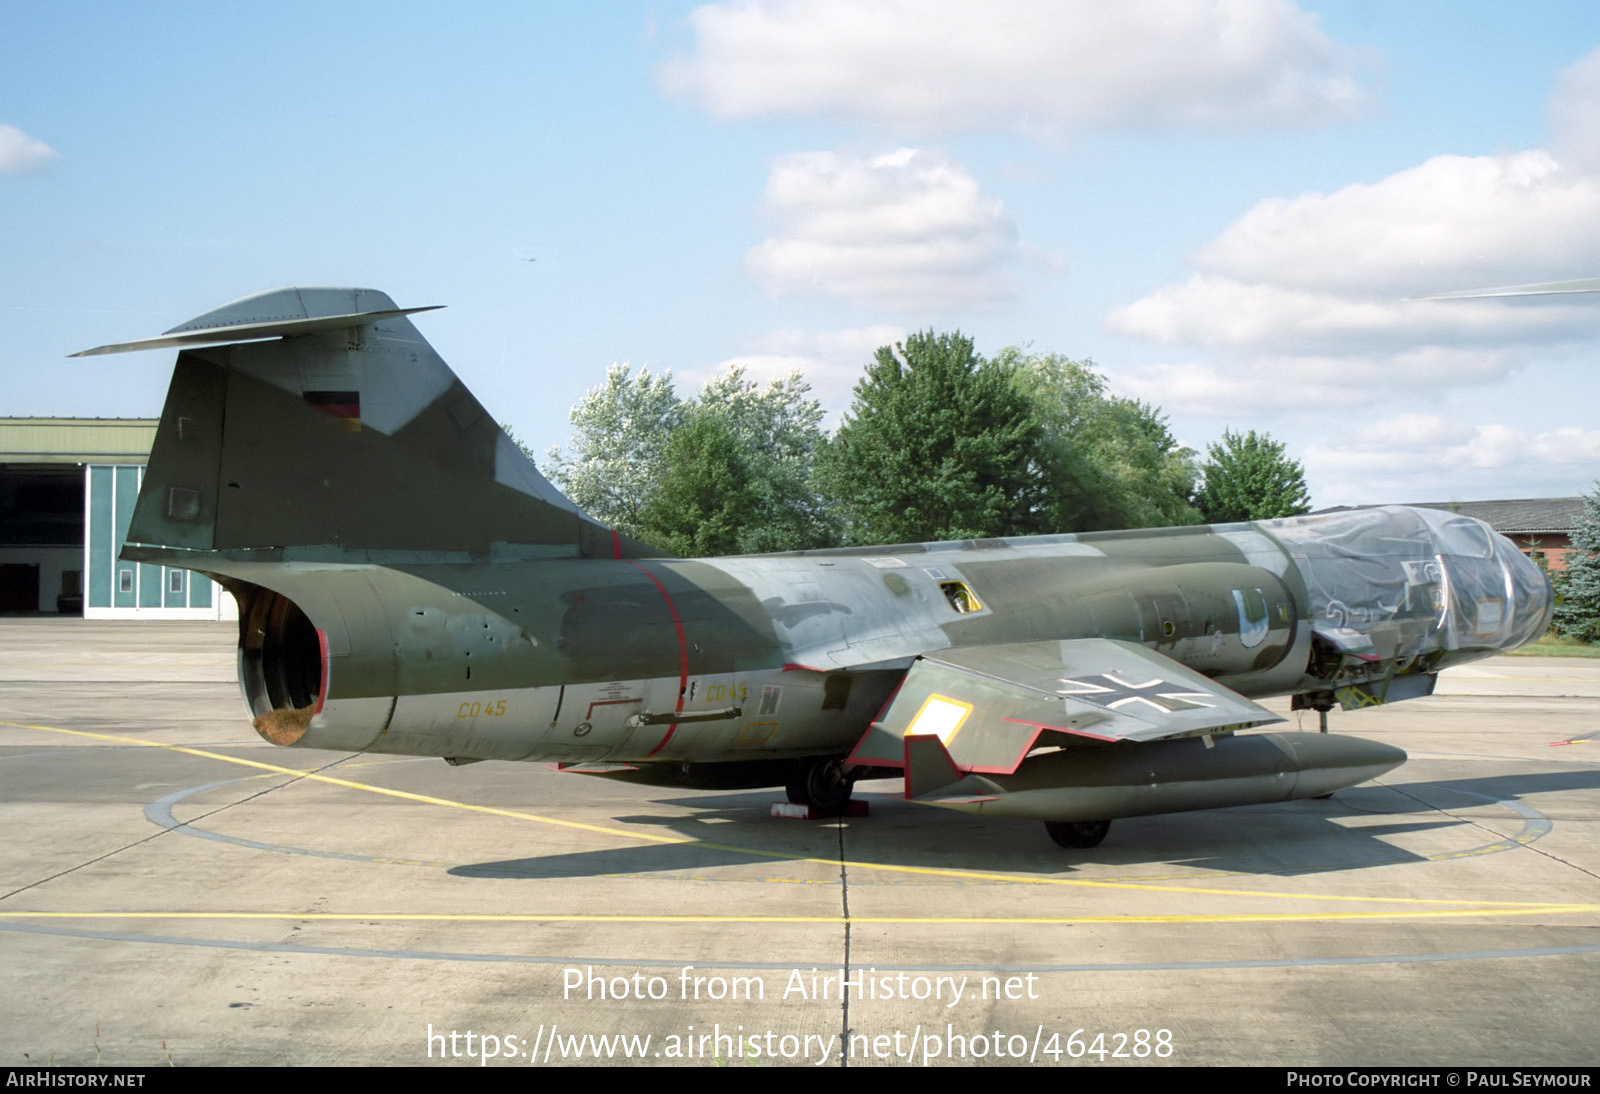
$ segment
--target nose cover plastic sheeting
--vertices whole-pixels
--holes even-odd
[[[1340,650],[1369,660],[1402,659],[1436,651],[1510,649],[1532,640],[1547,628],[1553,599],[1544,573],[1506,539],[1479,520],[1439,510],[1385,507],[1260,523],[1258,527],[1284,544],[1307,585],[1314,632]]]

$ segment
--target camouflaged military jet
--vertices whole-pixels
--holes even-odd
[[[230,590],[239,603],[239,680],[257,732],[275,745],[441,757],[454,765],[482,760],[554,761],[565,769],[658,785],[706,788],[786,787],[789,798],[823,815],[845,808],[858,777],[898,777],[906,799],[971,813],[1039,819],[1062,846],[1094,846],[1118,817],[1323,796],[1392,770],[1406,755],[1391,746],[1326,732],[1326,712],[1430,694],[1440,669],[1521,645],[1546,629],[1552,596],[1543,573],[1485,523],[1444,512],[1394,507],[1222,526],[899,545],[697,560],[675,558],[601,525],[548,483],[416,330],[386,294],[366,289],[303,288],[267,292],[218,307],[155,338],[85,351],[90,354],[178,346],[176,367],[121,558],[199,570]],[[1275,694],[1322,715],[1322,732],[1241,733],[1284,720],[1251,700]]]

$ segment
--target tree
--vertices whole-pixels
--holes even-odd
[[[603,385],[590,390],[568,413],[575,430],[568,455],[556,446],[549,450],[548,476],[575,503],[598,520],[634,538],[641,538],[642,514],[666,471],[666,447],[672,433],[684,418],[686,408],[673,389],[670,371],[655,377],[645,367],[631,377],[629,364],[611,365]]]
[[[1600,482],[1595,491],[1584,498],[1583,510],[1574,529],[1571,550],[1566,556],[1566,569],[1555,575],[1554,583],[1557,599],[1551,624],[1560,635],[1592,643],[1600,641]]]
[[[859,544],[1005,536],[1040,531],[1048,508],[1038,464],[1041,430],[1028,399],[1010,383],[1007,369],[979,358],[969,337],[928,331],[910,336],[895,348],[881,347],[854,390],[853,402],[833,439],[818,453],[817,474],[827,496],[844,508],[849,541]]]
[[[1089,360],[1077,361],[1055,353],[1033,354],[1020,347],[1006,347],[995,358],[996,363],[1009,371],[1013,386],[1028,398],[1042,431],[1039,463],[1049,497],[1043,522],[1047,531],[1079,531],[1195,524],[1201,517],[1189,502],[1198,475],[1193,451],[1177,444],[1159,411],[1145,402],[1108,395],[1105,381]]]
[[[672,434],[665,447],[666,472],[642,510],[638,538],[683,556],[703,556],[739,553],[739,529],[756,506],[755,474],[743,446],[724,417],[695,408]]]
[[[747,378],[742,368],[737,367],[705,384],[667,444],[664,473],[651,503],[644,510],[640,537],[681,554],[712,555],[806,549],[835,545],[839,526],[812,486],[814,454],[825,439],[820,427],[823,411],[799,373],[772,380],[763,388]]]
[[[1202,469],[1204,484],[1195,501],[1209,523],[1222,523],[1302,515],[1310,511],[1310,500],[1301,463],[1288,457],[1283,444],[1253,430],[1241,435],[1227,430],[1221,443],[1208,446],[1208,459]]]
[[[833,545],[838,533],[811,485],[812,460],[824,437],[819,426],[823,412],[798,372],[760,386],[737,367],[707,383],[696,398],[682,401],[674,392],[670,372],[658,377],[620,365],[609,369],[605,385],[591,390],[569,413],[576,431],[567,453],[551,448],[549,477],[580,507],[630,537],[684,554],[701,555],[802,549]]]

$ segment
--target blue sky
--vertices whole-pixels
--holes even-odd
[[[1269,430],[1305,462],[1316,505],[1577,494],[1600,477],[1600,296],[1536,302],[1405,300],[1425,292],[1600,274],[1600,5],[1581,3],[1028,2],[505,4],[95,4],[0,2],[0,415],[154,416],[160,408],[171,352],[66,361],[79,348],[149,336],[235,297],[292,283],[380,287],[404,306],[447,304],[418,325],[480,398],[537,450],[567,440],[566,410],[617,361],[673,372],[684,395],[735,361],[762,377],[800,368],[836,413],[874,348],[916,329],[963,329],[988,353],[1012,343],[1094,359],[1116,391],[1159,403],[1183,442],[1202,450],[1226,428]]]

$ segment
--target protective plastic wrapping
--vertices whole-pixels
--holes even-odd
[[[1440,510],[1384,507],[1260,523],[1259,527],[1279,541],[1292,557],[1308,589],[1314,632],[1341,651],[1369,660],[1402,659],[1431,652],[1512,647],[1535,638],[1548,626],[1552,597],[1547,579],[1515,546],[1481,521]]]

